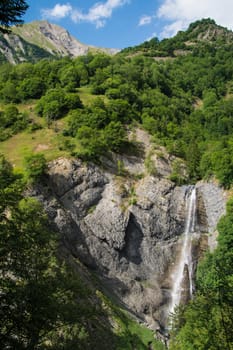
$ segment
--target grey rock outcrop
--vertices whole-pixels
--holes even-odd
[[[49,216],[59,232],[64,243],[71,253],[87,266],[97,272],[106,289],[118,298],[120,302],[154,329],[165,326],[172,282],[170,276],[180,250],[179,238],[184,230],[186,212],[185,207],[185,198],[188,187],[184,186],[179,187],[167,179],[147,175],[139,179],[115,176],[112,172],[104,171],[94,165],[85,165],[77,160],[69,160],[61,158],[49,164],[47,187],[41,185],[32,193],[42,201]],[[218,219],[224,212],[225,199],[223,193],[216,185],[201,183],[197,185],[199,214],[203,232],[215,228]]]
[[[103,52],[111,55],[115,54],[120,50],[95,47],[91,45],[83,44],[73,36],[65,29],[55,24],[52,24],[47,21],[33,21],[35,22],[28,23],[18,26],[14,26],[10,29],[13,31],[9,34],[0,35],[0,55],[2,60],[6,60],[13,64],[15,64],[26,61],[35,62],[42,58],[57,56],[55,57],[63,57],[65,56],[76,57],[86,55],[89,51],[94,52]]]
[[[198,196],[198,207],[197,213],[200,232],[204,232],[209,233],[208,238],[208,244],[211,250],[215,249],[217,244],[217,239],[216,241],[217,234],[216,227],[219,220],[222,215],[225,214],[225,210],[227,198],[227,193],[213,182],[208,183],[206,182],[200,182],[196,185]]]

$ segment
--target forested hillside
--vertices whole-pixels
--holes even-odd
[[[230,190],[233,182],[233,33],[217,25],[210,19],[193,23],[186,32],[180,32],[173,38],[160,41],[155,38],[137,47],[126,49],[114,56],[101,53],[91,53],[75,58],[44,58],[35,63],[26,61],[15,66],[5,62],[0,65],[0,131],[1,175],[0,182],[1,243],[7,242],[6,248],[1,248],[1,288],[0,301],[3,308],[1,320],[1,340],[6,349],[94,349],[96,339],[103,340],[103,349],[107,349],[112,340],[112,349],[131,349],[132,345],[144,350],[151,339],[151,335],[135,338],[136,330],[131,331],[130,321],[103,296],[90,289],[87,296],[82,283],[74,278],[70,286],[66,264],[55,253],[55,236],[47,229],[47,220],[36,202],[22,198],[21,194],[27,183],[42,181],[47,162],[60,156],[73,157],[100,164],[114,154],[140,154],[140,144],[127,136],[139,126],[150,134],[155,145],[164,146],[170,155],[174,155],[173,170],[170,179],[178,185],[194,183],[199,180],[214,178],[226,189]],[[227,214],[219,223],[219,245],[215,252],[204,259],[198,270],[197,281],[197,295],[187,307],[179,309],[174,317],[171,344],[171,349],[233,349],[232,330],[232,236],[232,206],[230,201]],[[33,288],[40,288],[40,301],[33,299]],[[124,169],[118,162],[118,172],[125,177]],[[61,307],[59,299],[65,300],[66,310]],[[25,313],[22,319],[21,308],[25,304]],[[150,169],[149,158],[147,168],[156,174],[156,169]],[[78,342],[81,346],[73,348],[74,342]],[[76,294],[80,295],[78,302],[74,300]],[[29,236],[31,231],[36,232],[34,237]],[[43,304],[49,306],[45,312]],[[51,280],[57,280],[52,287]],[[78,321],[74,316],[77,310]],[[187,169],[184,173],[184,163]]]
[[[118,54],[113,57],[103,54],[91,54],[73,59],[66,58],[58,60],[42,60],[36,64],[24,63],[14,66],[5,63],[0,68],[1,125],[0,136],[2,142],[15,134],[27,130],[33,133],[37,129],[50,127],[55,130],[60,143],[59,147],[85,159],[96,160],[107,151],[123,152],[127,143],[125,130],[135,123],[139,123],[152,134],[155,142],[165,146],[169,152],[185,160],[189,170],[189,182],[215,175],[223,186],[229,187],[233,181],[232,162],[232,76],[233,72],[232,59],[232,44],[220,36],[219,40],[209,41],[200,41],[188,54],[161,60],[143,55]],[[167,45],[173,45],[176,39],[169,39]],[[203,30],[206,31],[206,21],[203,21]],[[177,171],[177,180],[182,182]],[[183,36],[178,33],[178,38]]]

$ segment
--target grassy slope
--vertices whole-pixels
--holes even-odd
[[[50,129],[42,129],[36,131],[32,133],[25,131],[20,133],[5,141],[0,144],[0,153],[3,153],[7,158],[13,165],[13,166],[22,170],[23,166],[24,157],[32,153],[43,152],[47,160],[50,160],[62,156],[68,155],[68,153],[59,150],[58,145],[58,140],[54,130]]]
[[[59,138],[58,134],[54,130],[54,128],[48,129],[46,125],[45,120],[36,116],[34,112],[35,101],[31,101],[30,103],[17,105],[18,110],[21,112],[28,112],[30,119],[42,126],[42,129],[31,132],[26,130],[15,135],[5,141],[0,143],[0,153],[4,154],[8,160],[12,163],[14,167],[23,170],[24,157],[32,153],[37,152],[43,152],[47,160],[50,160],[60,156],[68,155],[68,153],[59,150]],[[63,126],[63,122],[59,120],[58,125],[61,129]],[[4,105],[0,105],[1,109],[4,109]]]
[[[63,118],[59,120],[49,128],[48,128],[44,119],[37,116],[35,112],[35,106],[37,101],[32,101],[22,104],[15,105],[20,112],[27,112],[31,120],[42,125],[43,129],[37,130],[33,132],[26,130],[17,134],[5,141],[0,143],[0,153],[4,154],[7,159],[12,163],[15,168],[22,170],[24,165],[24,157],[32,153],[39,152],[43,152],[48,161],[63,156],[69,156],[69,152],[58,149],[61,142],[61,134],[67,122],[67,117]],[[83,104],[86,105],[90,104],[96,96],[91,94],[91,88],[87,86],[78,89],[78,93]],[[4,110],[4,105],[0,103],[0,110]],[[78,142],[74,145],[79,148]]]
[[[100,299],[102,299],[102,305],[107,312],[114,328],[114,332],[117,336],[118,340],[116,346],[116,350],[130,350],[134,349],[141,350],[148,350],[148,344],[150,343],[153,350],[166,350],[163,344],[155,339],[153,331],[150,330],[133,319],[126,311],[119,308],[116,304],[101,293],[102,292],[97,291],[97,294]]]

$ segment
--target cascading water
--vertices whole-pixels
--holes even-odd
[[[171,301],[169,307],[169,313],[174,312],[175,307],[179,305],[181,301],[185,275],[185,271],[188,276],[187,277],[188,282],[189,296],[191,297],[193,293],[193,278],[192,245],[192,235],[195,231],[196,213],[196,191],[195,187],[191,187],[187,194],[186,201],[186,215],[185,230],[183,236],[183,240],[179,260],[175,269],[172,275],[172,282]]]

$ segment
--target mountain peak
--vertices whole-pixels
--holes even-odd
[[[103,52],[107,54],[114,54],[120,50],[100,48],[84,44],[79,41],[65,29],[55,24],[53,24],[45,20],[40,21],[35,21],[18,26],[13,26],[11,34],[0,34],[0,62],[8,61],[14,64],[25,61],[36,61],[40,59],[53,56],[58,57],[65,57],[63,56],[75,57],[85,55],[90,51],[93,52]]]
[[[217,24],[214,20],[209,18],[204,18],[206,19],[199,20],[193,23],[192,22],[186,32],[186,36],[190,39],[195,39],[199,41],[204,41],[215,42],[218,40],[223,40],[227,43],[233,40],[233,32],[230,30]]]
[[[89,51],[90,46],[80,43],[77,39],[70,35],[68,31],[61,27],[55,24],[52,24],[47,21],[36,21],[29,23],[25,24],[22,26],[13,28],[13,32],[21,37],[26,41],[30,43],[38,46],[52,54],[56,54],[62,56],[75,56],[84,55]]]

